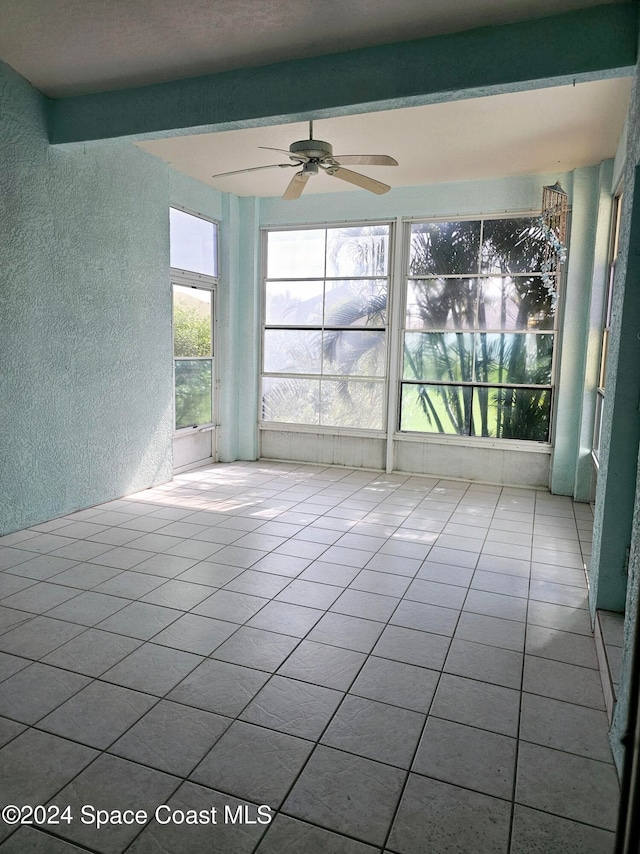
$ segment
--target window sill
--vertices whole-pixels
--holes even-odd
[[[174,439],[212,431],[216,429],[217,425],[210,423],[209,424],[199,425],[191,427],[186,427],[174,430],[173,437]]]
[[[266,431],[319,434],[326,435],[334,435],[371,438],[380,439],[386,439],[386,433],[381,430],[372,430],[353,428],[338,428],[315,425],[270,422],[261,422],[258,426],[259,430]]]
[[[552,444],[525,440],[495,439],[487,437],[452,435],[443,435],[431,433],[415,433],[395,432],[394,441],[416,442],[434,444],[455,445],[467,447],[487,448],[501,450],[514,450],[540,454],[550,455],[552,451]]]
[[[480,449],[490,449],[506,451],[515,451],[549,455],[552,451],[552,444],[522,440],[496,439],[455,435],[450,436],[427,433],[412,433],[396,432],[393,436],[394,442],[403,442],[451,445],[462,447],[476,447]],[[260,431],[269,431],[287,433],[300,433],[320,435],[332,435],[386,440],[387,434],[383,431],[343,428],[334,428],[314,425],[266,422],[262,422],[258,426]]]

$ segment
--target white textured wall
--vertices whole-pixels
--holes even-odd
[[[172,358],[168,242],[169,167],[128,143],[96,144],[63,152],[47,145],[44,121],[45,99],[12,70],[0,63],[0,352],[0,433],[3,437],[0,464],[0,534],[166,480],[171,477],[172,397]]]
[[[517,448],[484,446],[477,440],[470,447],[433,438],[422,440],[396,438],[394,442],[394,471],[524,487],[546,487],[549,481],[550,451],[539,446],[532,450]],[[318,433],[268,427],[260,431],[260,456],[264,458],[377,469],[384,469],[386,465],[386,439],[378,437],[353,436],[342,433]]]
[[[403,472],[431,474],[435,476],[523,487],[548,487],[551,455],[544,449],[525,450],[505,445],[501,447],[482,446],[479,441],[471,446],[466,446],[453,442],[404,440],[400,439],[395,442],[395,469]]]
[[[261,457],[269,459],[288,460],[321,464],[373,469],[377,470],[385,468],[385,440],[381,438],[372,438],[334,433],[316,433],[291,430],[266,429],[261,431]]]

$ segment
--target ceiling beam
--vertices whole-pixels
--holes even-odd
[[[328,55],[218,73],[154,85],[58,99],[50,102],[50,142],[60,145],[125,137],[135,140],[234,129],[377,110],[398,108],[631,74],[636,62],[638,35],[638,3],[614,3],[549,17]]]

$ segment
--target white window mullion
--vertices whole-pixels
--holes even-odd
[[[393,229],[393,255],[387,302],[388,314],[387,320],[389,353],[387,393],[386,458],[386,472],[391,473],[394,469],[394,445],[398,413],[399,381],[401,373],[403,342],[403,307],[405,254],[405,236],[402,220],[398,216]]]

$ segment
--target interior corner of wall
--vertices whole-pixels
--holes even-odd
[[[605,158],[599,165],[600,183],[602,188],[605,193],[611,194],[612,177],[615,163],[614,158]]]

